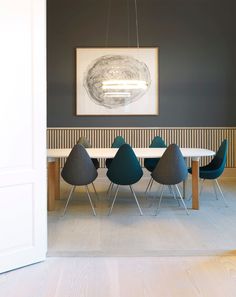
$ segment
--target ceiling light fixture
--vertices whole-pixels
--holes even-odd
[[[118,51],[117,55],[105,55],[94,61],[87,73],[86,87],[94,100],[100,104],[102,102],[105,107],[110,108],[114,108],[121,105],[126,105],[139,99],[148,89],[151,83],[150,74],[146,64],[131,55],[123,54]],[[137,0],[134,0],[135,20],[137,51],[137,55],[138,57],[139,41],[139,32],[138,15]],[[108,10],[106,34],[106,46],[108,46],[111,8],[111,0],[108,0]],[[127,0],[128,18],[128,47],[129,45],[129,4],[131,0]]]

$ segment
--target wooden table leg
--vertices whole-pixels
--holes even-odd
[[[186,198],[186,187],[188,176],[187,176],[186,180],[183,181],[183,190],[182,194],[184,199]],[[188,159],[184,158],[186,165],[187,167],[187,160]]]
[[[52,211],[55,210],[55,199],[60,199],[60,171],[59,160],[57,160],[53,159],[53,160],[48,161],[48,211]]]
[[[192,159],[192,209],[198,210],[199,208],[199,158],[196,158]]]

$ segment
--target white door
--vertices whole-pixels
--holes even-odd
[[[0,0],[0,272],[6,271],[44,260],[47,246],[46,211],[46,131],[46,36],[45,31],[46,23],[45,14],[46,16],[45,0]]]

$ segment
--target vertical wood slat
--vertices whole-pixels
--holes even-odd
[[[208,128],[47,128],[47,148],[71,148],[76,143],[80,136],[84,136],[89,139],[93,147],[110,147],[115,137],[119,135],[123,136],[130,145],[134,147],[148,147],[153,138],[158,135],[164,139],[167,145],[172,143],[176,143],[181,147],[200,147],[210,149],[216,151],[224,138],[228,139],[229,143],[227,162],[227,168],[236,168],[236,127],[230,128]],[[209,162],[209,158],[203,158],[201,162],[203,164]],[[105,166],[105,160],[100,160],[101,167]],[[62,158],[60,165],[63,166],[65,160]],[[141,160],[143,166],[143,159],[142,161]]]

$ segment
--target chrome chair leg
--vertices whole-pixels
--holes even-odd
[[[162,185],[161,193],[158,206],[157,210],[155,215],[157,215],[160,209],[160,207],[163,195],[164,189],[164,187],[166,186]]]
[[[184,201],[180,191],[177,185],[175,185],[175,187],[179,195],[185,210],[187,214],[188,216],[189,214],[189,212]]]
[[[178,204],[180,208],[180,203],[178,197],[177,197],[175,192],[175,188],[174,188],[171,186],[169,186],[174,197],[174,198],[178,203]]]
[[[213,184],[213,187],[216,198],[216,200],[218,200],[218,196],[216,188],[216,184],[215,180],[212,180]]]
[[[148,207],[148,208],[152,207],[152,206],[154,202],[154,200],[152,199],[149,204]],[[157,194],[162,186],[161,184],[157,184],[158,186],[158,190],[157,188],[156,192]]]
[[[153,185],[154,180],[153,177],[149,188],[149,192],[150,192]]]
[[[119,185],[117,185],[117,187],[113,201],[111,207],[109,211],[108,216],[111,214],[114,204],[116,200],[119,188]]]
[[[92,201],[91,197],[89,193],[88,187],[86,184],[85,188],[88,196],[89,201],[93,211],[94,216],[96,216],[96,214]]]
[[[146,198],[148,198],[148,195],[151,190],[151,189],[153,185],[154,179],[151,177],[148,185],[146,189],[145,194]]]
[[[107,190],[107,193],[106,193],[108,196],[112,183],[111,181]]]
[[[148,195],[149,188],[153,179],[152,180],[152,176],[149,180],[148,184],[146,188],[145,193],[146,199],[147,197],[147,193]]]
[[[68,204],[74,191],[76,187],[77,186],[73,186],[72,189],[71,189],[66,203],[62,216],[64,216],[66,212]]]
[[[109,201],[113,188],[114,184],[111,182],[108,189],[107,194],[107,198]]]
[[[92,186],[97,199],[98,200],[99,200],[99,196],[96,190],[94,183],[92,181]]]
[[[215,179],[215,182],[220,193],[223,201],[224,201],[225,206],[228,207],[228,205],[226,201],[223,193],[217,179]]]
[[[169,193],[172,194],[172,190],[170,185],[168,185]]]
[[[203,187],[205,180],[206,179],[202,179],[201,182],[199,194],[199,199],[201,195],[203,190]],[[188,201],[192,198],[192,194],[190,194],[190,195],[186,200]]]
[[[140,214],[142,217],[143,213],[139,204],[138,200],[134,191],[131,185],[130,184],[130,188],[133,195],[135,199],[137,205],[139,209]]]
[[[199,197],[201,196],[203,190],[203,186],[205,181],[205,179],[202,179],[200,188]]]
[[[183,195],[182,193],[183,196],[183,199],[186,199],[186,191],[187,179],[183,181],[182,185],[183,189],[182,191]]]

